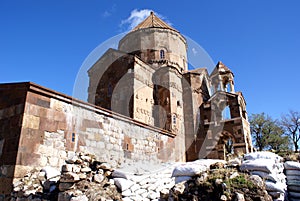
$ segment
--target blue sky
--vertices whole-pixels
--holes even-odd
[[[72,96],[76,76],[82,64],[88,56],[97,46],[110,38],[126,31],[135,20],[129,18],[134,9],[139,15],[143,9],[154,10],[179,31],[201,45],[216,63],[220,60],[233,70],[235,77],[235,90],[241,90],[246,98],[248,113],[255,113],[264,112],[276,118],[290,109],[299,110],[300,95],[298,91],[300,67],[300,11],[300,1],[296,0],[283,1],[275,0],[248,0],[242,1],[238,0],[184,1],[159,0],[145,1],[137,0],[125,1],[91,0],[87,1],[79,0],[0,0],[0,83],[9,82],[31,81],[41,85]]]

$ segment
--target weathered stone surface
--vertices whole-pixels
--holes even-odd
[[[60,183],[59,186],[59,190],[61,191],[65,191],[71,189],[73,186],[74,188],[74,183]]]
[[[174,186],[174,191],[175,195],[183,194],[184,190],[185,190],[186,186],[184,182],[180,183],[179,183]]]
[[[69,200],[72,201],[89,201],[86,195],[81,195],[79,196],[73,197]]]
[[[135,184],[131,181],[123,178],[114,178],[114,181],[117,187],[122,191],[124,191],[128,189]]]
[[[223,201],[227,201],[228,199],[225,195],[221,195],[220,200]]]
[[[242,193],[236,192],[235,195],[235,200],[233,201],[245,201],[244,195]]]
[[[104,178],[104,175],[100,174],[96,174],[96,176],[95,174],[93,178],[95,182],[100,183],[104,180],[105,176]]]
[[[71,182],[75,182],[80,180],[79,176],[76,174],[71,172],[67,172],[65,173],[64,173],[61,177],[59,181],[62,182],[67,182],[67,183]]]
[[[108,180],[108,179],[104,174],[100,174],[96,173],[101,169],[92,171],[92,169],[88,172],[78,172],[78,168],[73,168],[81,166],[86,167],[93,165],[85,161],[92,156],[88,155],[86,159],[83,154],[79,154],[84,160],[81,160],[81,164],[78,164],[79,160],[74,160],[74,164],[66,164],[62,169],[61,175],[57,175],[57,172],[50,168],[44,168],[42,172],[38,170],[29,173],[23,178],[14,181],[14,191],[12,194],[12,200],[31,200],[35,201],[38,200],[43,201],[53,200],[57,197],[60,201],[81,200],[121,200],[121,194],[117,192],[117,188],[114,184],[113,179]],[[45,180],[45,176],[49,176],[56,175],[55,177],[61,178],[60,180],[56,181]]]
[[[260,177],[256,175],[252,175],[249,177],[250,181],[251,181],[257,186],[261,188],[263,188],[265,184],[264,183],[261,177]]]
[[[91,168],[87,167],[84,167],[83,169],[82,167],[80,171],[84,173],[91,172],[92,171]]]
[[[103,163],[98,167],[104,170],[110,170],[111,169],[111,165],[107,163]]]
[[[66,164],[62,166],[62,171],[65,172],[72,172],[73,170],[73,165],[71,164]]]

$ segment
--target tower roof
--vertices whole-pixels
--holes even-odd
[[[151,11],[150,15],[143,21],[130,31],[135,31],[140,29],[151,28],[156,28],[169,29],[178,32],[180,31],[178,31],[172,27],[155,15],[153,11]]]
[[[219,61],[216,66],[212,73],[211,72],[211,76],[217,74],[225,74],[229,73],[233,74],[231,70],[220,61]]]

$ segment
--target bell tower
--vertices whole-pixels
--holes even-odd
[[[227,67],[220,61],[219,61],[216,66],[214,70],[211,74],[212,87],[213,93],[220,91],[232,93],[235,93],[234,84],[234,75],[231,70]]]

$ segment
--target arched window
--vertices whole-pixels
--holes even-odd
[[[228,82],[225,87],[225,91],[227,92],[231,92],[232,91],[230,83]]]
[[[164,50],[160,50],[160,59],[165,59],[165,51]]]
[[[233,148],[234,149],[233,145],[233,141],[230,137],[225,144],[226,153],[228,154],[232,154],[234,152]]]
[[[223,111],[222,114],[223,119],[226,120],[231,119],[231,115],[229,106],[226,106]]]

